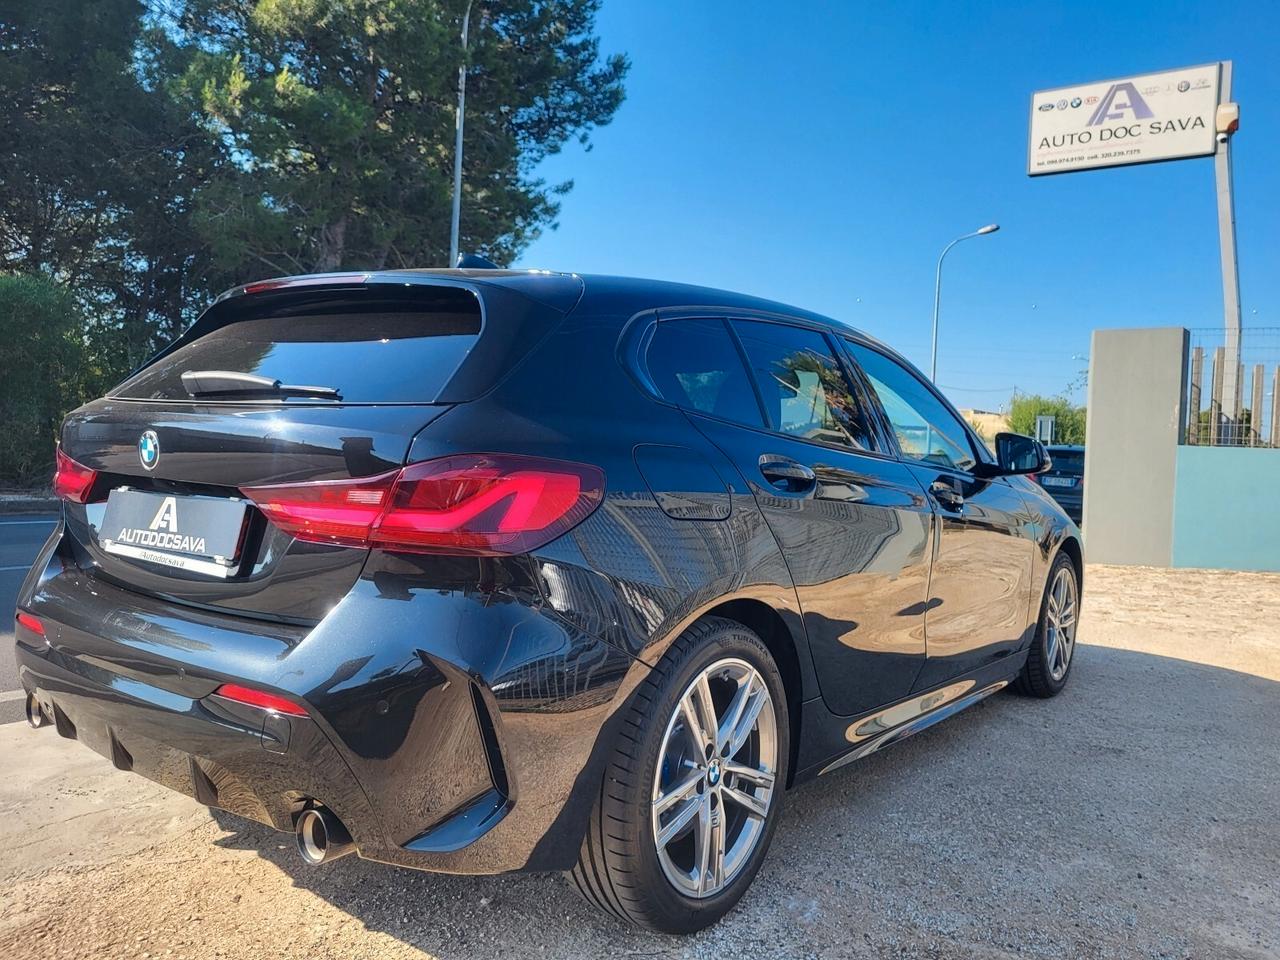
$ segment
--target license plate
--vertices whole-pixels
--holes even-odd
[[[1075,479],[1070,477],[1049,477],[1042,478],[1043,486],[1066,487],[1072,487],[1075,483]]]
[[[230,576],[239,561],[239,550],[248,510],[247,501],[213,497],[172,495],[119,488],[110,492],[98,537],[100,546],[108,552],[175,569],[224,578]]]

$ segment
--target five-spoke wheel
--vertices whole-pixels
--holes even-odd
[[[668,933],[689,933],[714,923],[738,902],[762,863],[783,805],[790,760],[789,695],[770,649],[758,635],[737,621],[706,616],[685,629],[641,682],[619,723],[572,881],[589,901],[620,917]]]
[[[1057,695],[1065,686],[1075,651],[1079,615],[1080,582],[1079,573],[1070,556],[1060,551],[1054,559],[1048,574],[1036,634],[1028,651],[1026,663],[1014,683],[1015,689],[1032,696],[1049,697]]]
[[[703,669],[684,691],[667,724],[654,779],[651,814],[654,839],[659,861],[668,880],[681,892],[692,897],[707,897],[718,892],[735,877],[761,838],[774,792],[777,764],[777,725],[773,704],[765,680],[751,664],[739,659],[722,659]]]
[[[1074,570],[1069,566],[1057,566],[1049,588],[1046,609],[1047,666],[1054,681],[1062,681],[1069,667],[1074,647],[1078,609],[1076,580]]]

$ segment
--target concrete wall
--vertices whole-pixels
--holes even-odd
[[[1280,507],[1276,504],[1280,491],[1280,449],[1184,446],[1177,449],[1172,561],[1172,566],[1267,571],[1280,571]]]
[[[1086,556],[1092,562],[1170,567],[1173,561],[1173,510],[1178,440],[1184,414],[1186,365],[1189,335],[1183,328],[1149,328],[1093,331],[1088,391],[1087,430],[1083,515]]]

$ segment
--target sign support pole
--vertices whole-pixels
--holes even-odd
[[[1242,326],[1236,248],[1236,237],[1231,158],[1231,140],[1229,136],[1218,143],[1214,159],[1223,293],[1225,354],[1223,368],[1222,412],[1227,430],[1233,430],[1239,415],[1240,381],[1240,343]],[[1222,61],[1219,94],[1219,104],[1231,103],[1232,61]]]

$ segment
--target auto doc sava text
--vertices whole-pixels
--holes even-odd
[[[1139,123],[1103,128],[1097,132],[1096,142],[1100,143],[1115,140],[1141,136],[1144,130],[1153,135],[1182,132],[1205,128],[1206,124],[1201,116],[1173,119],[1164,121],[1152,120],[1145,124]],[[1095,142],[1093,129],[1042,137],[1036,148],[1041,150],[1083,145]]]

